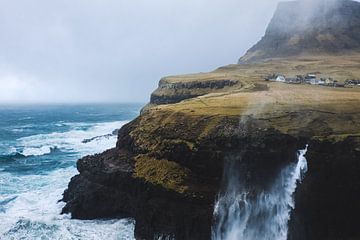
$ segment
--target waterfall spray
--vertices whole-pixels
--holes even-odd
[[[229,179],[224,193],[220,195],[215,205],[214,213],[215,221],[212,231],[212,240],[286,240],[288,231],[288,224],[291,210],[295,208],[294,195],[297,185],[302,179],[307,169],[307,162],[305,156],[307,149],[307,145],[306,148],[298,152],[298,159],[297,163],[293,163],[283,169],[270,189],[251,197],[247,189],[239,182],[238,177],[234,176],[234,168],[231,164],[227,167],[231,169],[227,176]]]

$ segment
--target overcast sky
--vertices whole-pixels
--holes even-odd
[[[156,87],[161,76],[186,73],[210,71],[220,66],[237,62],[238,58],[261,37],[276,7],[277,0],[118,0],[0,0],[0,103],[21,102],[134,102],[147,102],[151,93]]]

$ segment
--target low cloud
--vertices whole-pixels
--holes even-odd
[[[1,76],[0,83],[1,93],[0,102],[10,101],[23,102],[92,102],[107,101],[116,102],[135,101],[146,102],[162,76],[168,75],[212,70],[217,67],[236,62],[238,58],[262,36],[277,4],[278,0],[254,0],[250,1],[228,0],[197,0],[193,1],[137,0],[130,1],[122,0],[91,1],[81,0],[60,0],[12,1],[0,0],[0,68]]]

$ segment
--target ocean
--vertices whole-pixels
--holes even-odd
[[[111,240],[134,239],[134,223],[132,219],[76,220],[72,220],[69,215],[60,215],[64,202],[58,202],[62,197],[62,193],[66,189],[71,177],[77,174],[76,165],[77,159],[90,154],[98,153],[115,146],[117,138],[117,129],[137,116],[142,104],[100,104],[98,105],[76,105],[0,106],[0,240],[14,239],[69,240],[82,239],[91,240],[104,239]]]

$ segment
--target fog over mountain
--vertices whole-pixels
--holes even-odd
[[[279,3],[278,7],[262,39],[249,50],[246,55],[240,58],[240,63],[249,62],[254,62],[276,57],[286,57],[303,55],[328,54],[349,54],[360,51],[360,3],[355,1],[346,0],[342,1],[327,1],[323,0],[311,1],[306,0],[295,2],[285,2]]]
[[[170,1],[158,0],[150,1],[140,0],[128,1],[120,0],[94,1],[76,0],[60,0],[12,1],[0,0],[0,103],[95,102],[148,101],[149,93],[155,88],[160,76],[191,72],[208,71],[225,64],[234,63],[262,36],[277,4],[278,0],[223,0]],[[337,1],[329,0],[326,5],[333,6]],[[303,0],[305,10],[311,0]],[[303,10],[306,14],[311,11]]]

